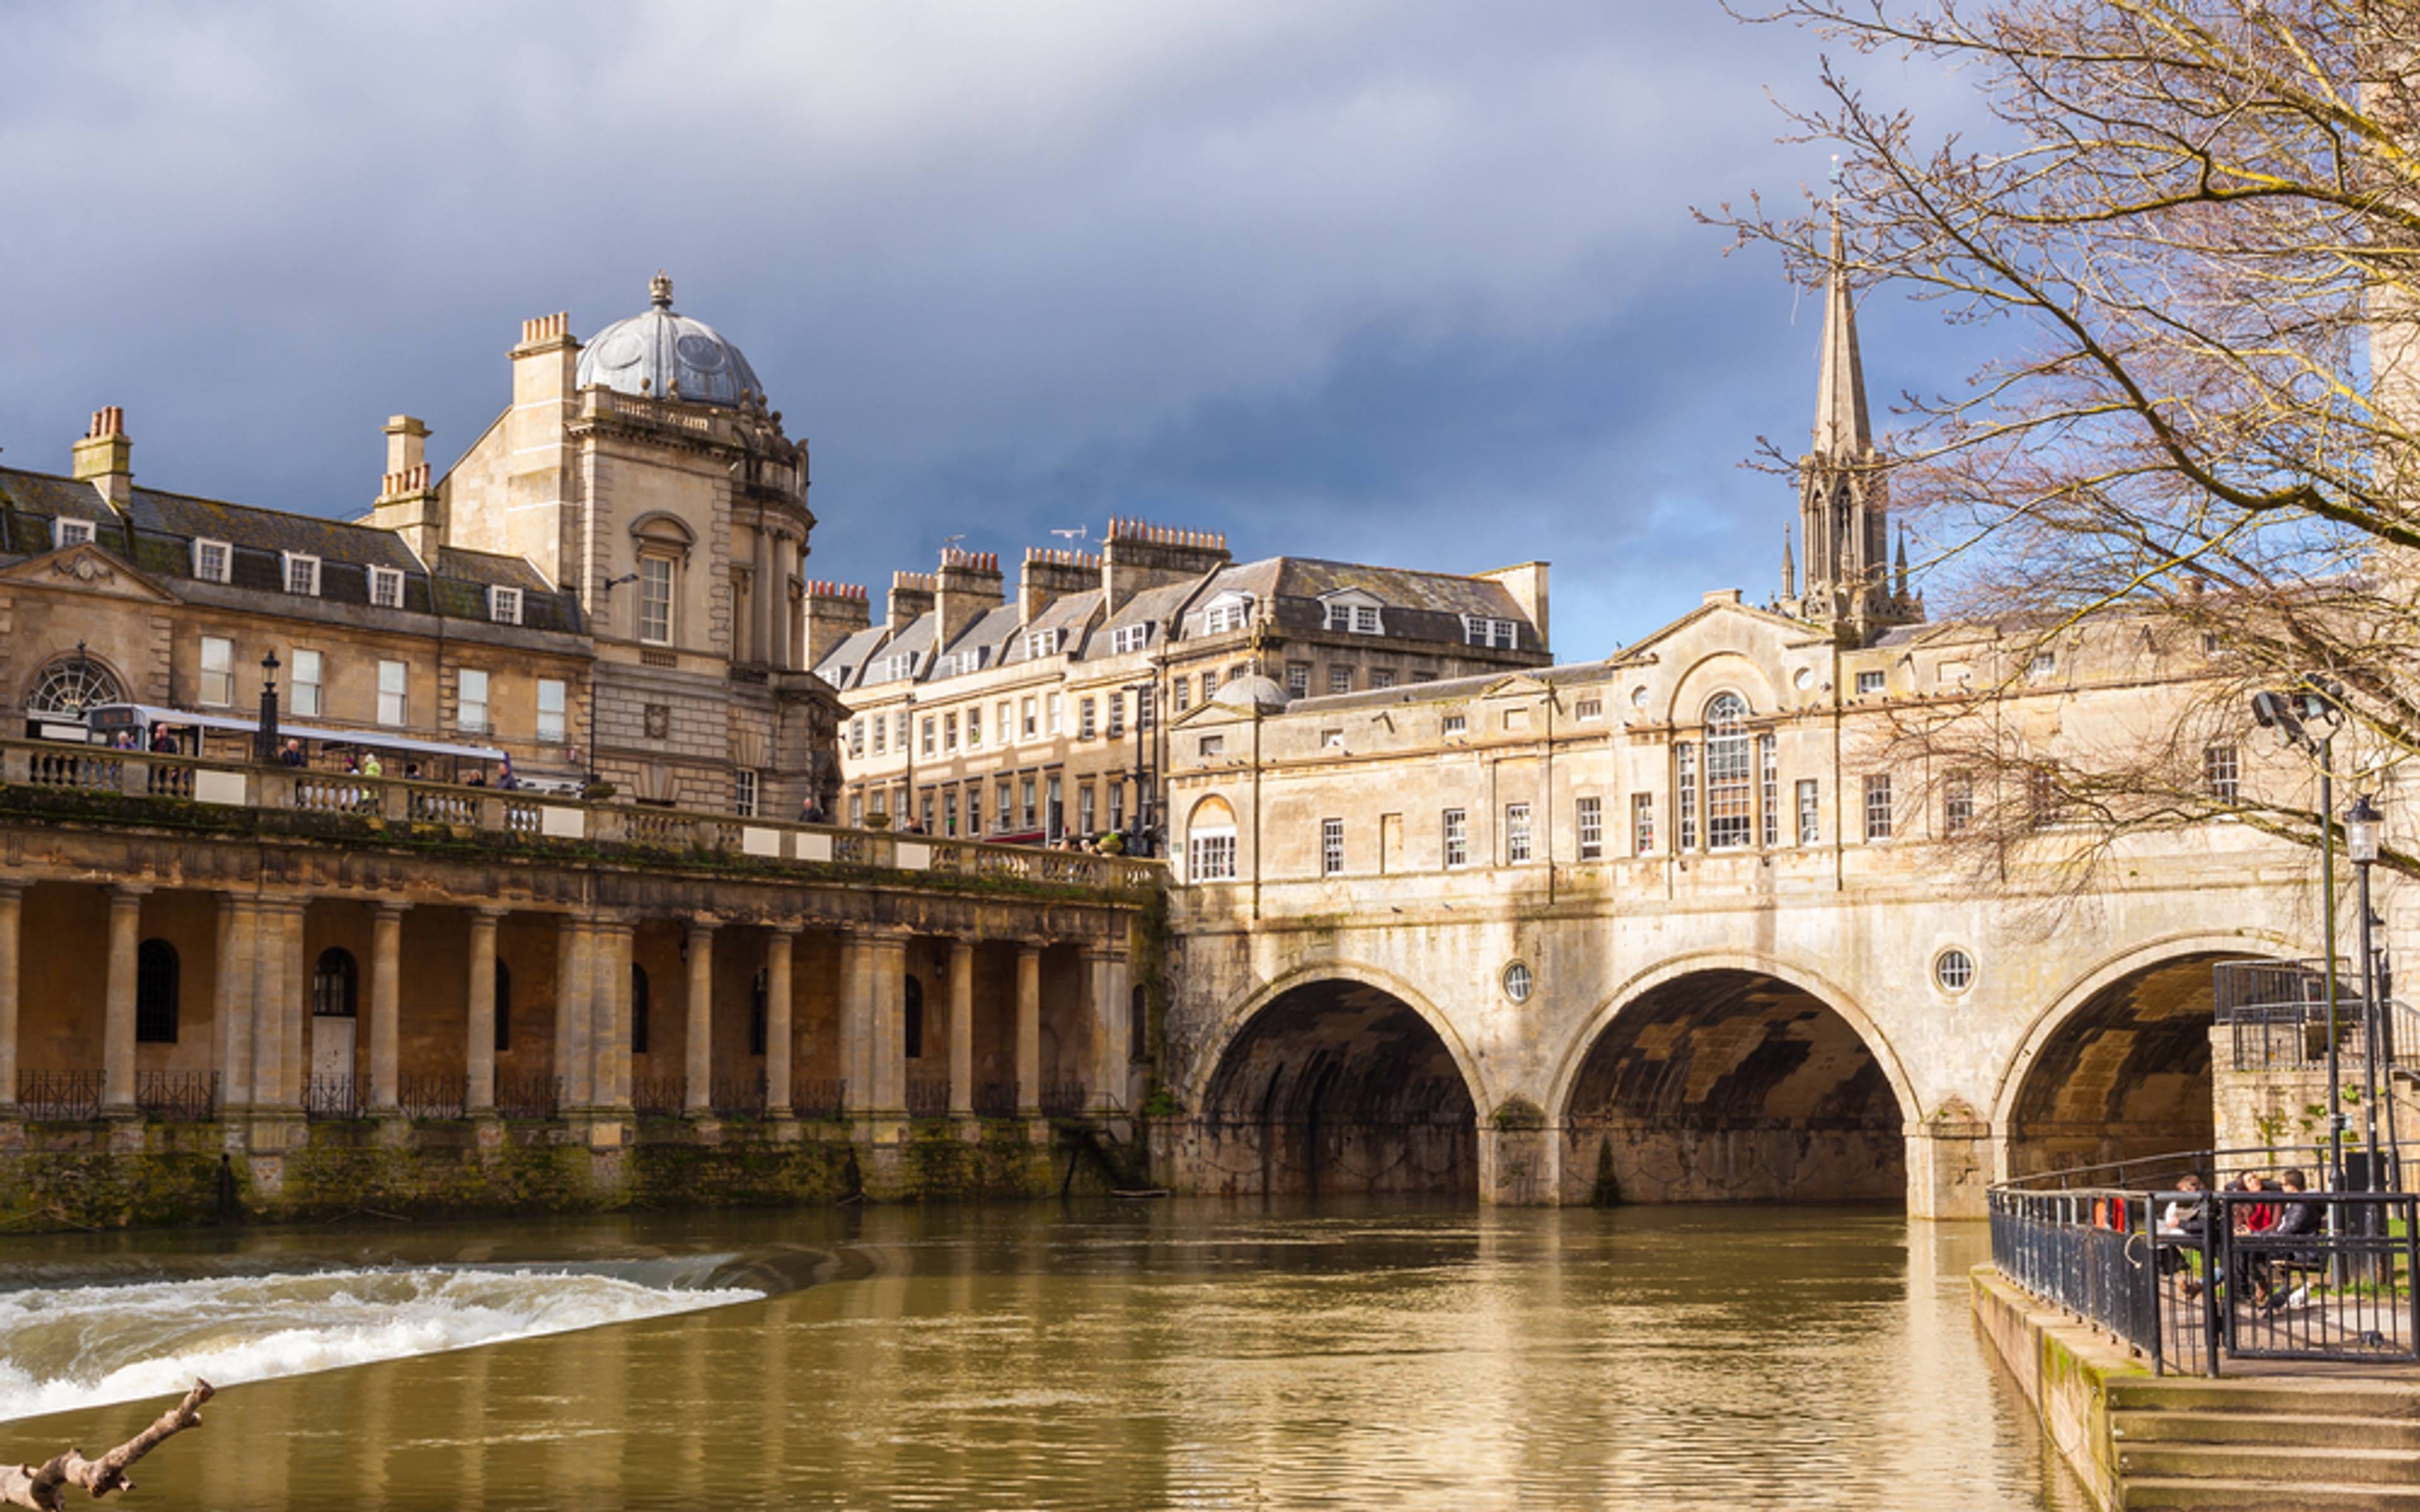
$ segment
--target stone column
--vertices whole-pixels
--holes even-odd
[[[852,930],[842,934],[840,1067],[845,1079],[845,1110],[852,1116],[872,1110],[875,1087],[872,1022],[873,990],[873,953],[866,933]]]
[[[26,884],[17,879],[0,880],[0,1121],[17,1118],[22,899]]]
[[[595,974],[590,955],[594,942],[586,921],[568,914],[558,917],[556,978],[557,989],[554,1021],[553,1072],[560,1087],[559,1104],[563,1112],[588,1107],[594,1103],[594,1072],[591,1041],[593,1011],[591,1005]]]
[[[101,1111],[104,1117],[132,1117],[135,1113],[136,1025],[136,983],[141,900],[148,888],[116,884],[104,889],[108,902],[108,923]]]
[[[307,1010],[308,976],[299,969],[303,905],[300,900],[262,899],[255,908],[252,991],[252,1105],[256,1109],[292,1113],[302,1110],[305,1071],[300,1064],[302,1019]]]
[[[280,1021],[284,1105],[298,1111],[304,1107],[310,1069],[306,1046],[306,1030],[312,1007],[313,963],[307,959],[306,938],[307,900],[295,899],[284,912],[280,943],[283,958],[280,975],[285,990]]]
[[[1127,956],[1115,949],[1092,952],[1093,1031],[1096,1057],[1092,1103],[1103,1110],[1125,1109],[1131,1056]]]
[[[592,922],[590,955],[593,977],[591,1045],[593,1054],[592,1094],[596,1107],[621,1112],[630,1107],[630,982],[635,926],[628,919],[598,919]]]
[[[772,582],[775,558],[772,538],[760,513],[754,541],[752,640],[756,660],[769,664],[773,659],[771,652],[772,628],[774,625]]]
[[[1041,1081],[1040,989],[1041,944],[1021,941],[1017,949],[1016,988],[1016,1109],[1020,1117],[1038,1117],[1040,1113]]]
[[[971,943],[961,938],[952,942],[949,963],[950,1016],[949,1021],[949,1112],[954,1119],[973,1117],[973,998],[974,951]]]
[[[465,1062],[467,1077],[466,1113],[473,1117],[493,1117],[495,1109],[494,1083],[495,980],[497,926],[504,910],[482,907],[472,911],[469,929],[468,1004]]]
[[[904,1115],[906,1106],[903,1005],[906,970],[907,933],[903,931],[886,931],[870,938],[867,945],[872,956],[872,988],[868,1024],[873,1050],[871,1107],[879,1114]]]
[[[685,1007],[686,1046],[684,1113],[690,1118],[705,1118],[711,1114],[712,1027],[712,952],[715,924],[704,919],[691,921],[688,931],[688,991]]]
[[[792,1043],[793,996],[793,952],[799,931],[796,925],[777,924],[769,928],[767,948],[767,1116],[774,1119],[792,1117],[793,1094]]]
[[[212,988],[212,1013],[216,1041],[215,1067],[220,1077],[220,1106],[224,1115],[248,1108],[254,1100],[256,992],[259,915],[253,898],[230,892],[218,894],[216,973]]]
[[[366,1111],[374,1116],[396,1116],[399,1110],[399,1069],[400,935],[407,904],[384,900],[373,904],[373,933],[369,1010],[370,1016],[369,1083]]]

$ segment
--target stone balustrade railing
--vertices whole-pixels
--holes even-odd
[[[1164,867],[1154,860],[584,800],[580,798],[271,765],[237,765],[179,756],[32,741],[0,741],[0,785],[64,789],[510,834],[546,840],[630,846],[674,853],[1010,879],[1119,890],[1149,889],[1162,885]]]

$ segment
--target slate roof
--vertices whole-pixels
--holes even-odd
[[[869,658],[857,675],[855,686],[864,687],[898,681],[910,681],[926,670],[926,660],[938,633],[938,614],[928,611],[920,615]],[[918,658],[909,677],[905,679],[892,675],[886,664],[893,657],[910,655]]]
[[[1507,588],[1490,579],[1295,557],[1278,557],[1225,567],[1203,587],[1185,616],[1184,636],[1202,635],[1202,612],[1211,602],[1229,593],[1242,593],[1269,607],[1279,625],[1295,632],[1317,632],[1325,628],[1324,596],[1356,589],[1381,601],[1383,631],[1374,640],[1464,643],[1463,615],[1515,621],[1520,650],[1535,653],[1544,650],[1535,628]]]
[[[1027,631],[1055,628],[1063,630],[1059,655],[1078,656],[1084,650],[1086,625],[1102,604],[1104,594],[1098,589],[1063,595],[1049,602],[1023,629]],[[1023,632],[1011,637],[998,660],[1000,664],[1018,663],[1032,660],[1027,656]]]
[[[1162,624],[1173,617],[1197,590],[1199,580],[1187,580],[1144,590],[1130,596],[1104,625],[1103,630],[1110,630],[1137,624]]]
[[[886,625],[875,625],[852,633],[832,648],[812,671],[837,691],[861,685],[865,668],[875,657],[889,633]]]
[[[947,646],[942,648],[944,656],[962,656],[988,647],[994,652],[983,667],[966,666],[954,671],[945,671],[939,658],[928,674],[928,680],[945,680],[948,676],[964,675],[997,665],[1004,660],[1009,640],[1019,633],[1018,607],[1012,603],[989,609]]]
[[[89,482],[0,468],[0,552],[23,557],[54,549],[54,520],[62,517],[93,521],[96,544],[154,578],[172,582],[194,583],[194,544],[198,538],[225,542],[231,548],[227,588],[285,595],[284,555],[293,553],[318,557],[320,564],[318,599],[296,597],[298,610],[316,601],[369,608],[368,568],[378,565],[403,573],[403,610],[484,621],[489,617],[485,586],[495,581],[524,588],[523,626],[576,633],[582,625],[572,596],[553,590],[524,560],[447,549],[433,574],[395,532],[358,523],[135,487],[123,514],[112,509]]]

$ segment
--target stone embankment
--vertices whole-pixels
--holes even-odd
[[[1985,1266],[1973,1278],[1977,1319],[2040,1417],[2055,1448],[2103,1512],[2420,1512],[2420,1371],[2350,1372],[2344,1367],[2313,1367],[2221,1379],[2153,1375],[2121,1348],[2016,1289]]]

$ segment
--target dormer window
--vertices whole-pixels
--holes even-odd
[[[1023,642],[1025,657],[1030,660],[1045,658],[1058,654],[1063,632],[1059,627],[1027,630]]]
[[[1473,646],[1489,647],[1517,648],[1519,625],[1515,620],[1469,615],[1463,615],[1466,643]]]
[[[906,680],[912,677],[917,662],[917,656],[911,653],[892,656],[884,660],[883,681]]]
[[[1216,635],[1244,629],[1251,619],[1252,600],[1249,595],[1229,593],[1211,602],[1204,610],[1202,625],[1204,635]]]
[[[1110,648],[1113,655],[1125,654],[1141,651],[1148,646],[1152,625],[1148,622],[1118,627],[1111,632]]]
[[[522,624],[522,592],[520,588],[496,585],[489,589],[489,610],[491,623],[512,625]]]
[[[401,609],[403,602],[404,573],[398,569],[374,566],[368,569],[369,598],[373,607],[387,609]]]
[[[1384,633],[1381,603],[1372,595],[1356,589],[1337,594],[1323,599],[1324,629],[1363,635],[1376,635]]]
[[[193,544],[193,574],[197,580],[221,584],[228,583],[231,576],[231,547],[227,542],[197,538]]]
[[[65,548],[69,547],[93,543],[97,530],[91,520],[61,517],[54,521],[54,548]]]
[[[282,554],[284,584],[287,593],[302,596],[318,596],[320,559],[314,555],[287,552]]]

